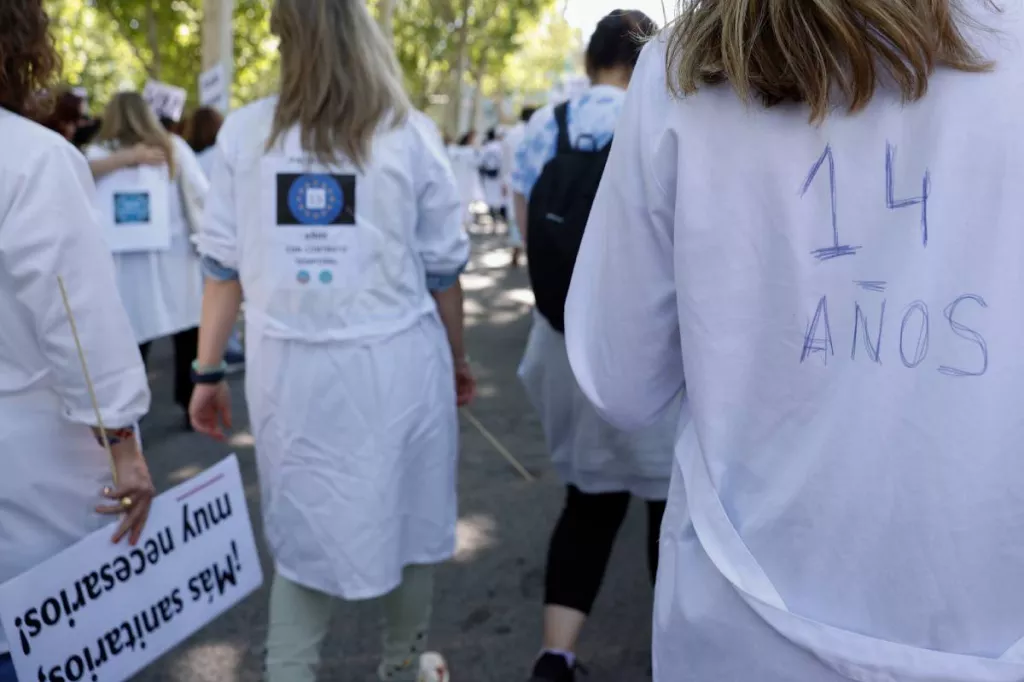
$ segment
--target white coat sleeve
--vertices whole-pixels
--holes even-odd
[[[583,391],[609,423],[630,431],[651,424],[683,387],[684,379],[673,268],[673,244],[675,145],[664,124],[670,103],[665,85],[663,49],[656,41],[645,49],[633,78],[616,131],[610,156],[591,214],[576,264],[566,308],[566,342],[571,365]]]
[[[203,217],[196,242],[198,251],[202,256],[213,260],[222,267],[238,271],[239,265],[239,255],[236,212],[235,207],[235,175],[232,163],[231,142],[233,138],[233,120],[229,117],[218,136],[217,142],[210,154],[208,185]]]
[[[418,142],[418,149],[413,152],[416,156],[417,202],[418,214],[416,232],[417,247],[424,264],[428,278],[451,278],[457,276],[465,267],[469,259],[470,248],[468,236],[462,226],[463,207],[456,179],[439,133],[433,123],[423,115],[417,113],[411,122]]]
[[[85,158],[70,145],[55,144],[30,161],[0,230],[0,259],[3,271],[9,274],[17,299],[32,316],[39,347],[48,362],[66,419],[79,424],[96,425],[95,413],[57,281],[58,274],[64,281],[104,422],[107,427],[121,428],[133,425],[149,410],[150,398],[148,382],[134,334],[120,297],[111,256],[94,209],[94,184]]]
[[[205,200],[208,194],[210,186],[208,177],[199,160],[187,142],[176,136],[172,138],[175,143],[175,158],[179,166],[183,178],[189,185],[197,200],[205,207]]]

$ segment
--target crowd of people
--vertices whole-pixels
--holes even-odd
[[[439,657],[427,655],[436,569],[455,554],[459,408],[473,402],[477,386],[465,351],[461,274],[470,262],[470,229],[485,205],[491,222],[506,224],[516,266],[525,253],[536,304],[518,375],[541,424],[566,499],[548,547],[539,655],[523,667],[531,682],[576,682],[577,648],[632,498],[645,502],[648,524],[645,563],[655,592],[652,673],[655,682],[1024,682],[1023,484],[1018,455],[1024,424],[1009,398],[1024,373],[1012,350],[1024,330],[1018,271],[1024,242],[1013,207],[1021,175],[1016,95],[1024,66],[1024,9],[985,0],[722,0],[681,4],[679,19],[663,29],[639,10],[617,10],[600,21],[585,50],[589,89],[568,101],[523,111],[518,124],[451,143],[409,102],[393,49],[363,3],[344,0],[275,0],[272,21],[282,54],[280,92],[228,115],[200,108],[185,123],[160,119],[138,93],[119,93],[94,121],[77,90],[43,96],[57,67],[41,0],[6,0],[0,6],[0,368],[0,582],[16,577],[117,517],[115,541],[139,542],[154,492],[137,430],[151,403],[145,365],[155,339],[174,341],[174,393],[189,428],[221,440],[233,429],[228,371],[243,360],[266,541],[273,560],[265,660],[267,682],[314,682],[335,602],[378,599],[385,614],[379,680],[434,682],[447,676]],[[16,682],[8,637],[0,629],[0,682]],[[56,277],[65,283],[78,326],[68,325]],[[79,366],[79,342],[89,360],[91,384]],[[244,302],[244,354],[236,333]]]

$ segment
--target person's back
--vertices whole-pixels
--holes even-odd
[[[1021,10],[991,11],[972,1],[965,7],[989,32],[954,14],[967,42],[982,54],[959,70],[940,65],[927,81],[927,96],[906,105],[889,77],[854,115],[831,101],[818,125],[809,125],[807,104],[745,105],[729,85],[702,85],[680,100],[669,95],[664,42],[650,46],[638,69],[612,157],[577,266],[567,321],[570,355],[583,387],[609,417],[623,425],[642,424],[685,379],[696,419],[677,445],[678,471],[661,546],[675,567],[659,576],[657,680],[757,679],[761,682],[840,680],[1021,680],[1024,672],[1024,590],[1018,584],[1024,565],[1024,505],[1019,450],[1024,423],[1011,399],[1024,376],[1012,346],[1024,331],[1024,314],[1017,305],[1024,240],[1014,199],[1024,176],[1024,131],[1015,97],[1024,74]],[[908,1],[873,20],[903,27],[913,11]],[[707,46],[696,41],[678,46],[669,63],[678,66]],[[599,360],[628,347],[612,367]],[[815,21],[832,26],[808,6]]]
[[[403,682],[417,678],[416,659],[426,645],[433,588],[433,567],[455,553],[458,406],[472,399],[473,383],[462,343],[462,291],[458,279],[470,256],[457,187],[438,131],[422,113],[411,110],[391,47],[363,4],[344,0],[277,0],[272,23],[281,40],[282,81],[279,96],[256,103],[229,116],[218,137],[213,158],[211,200],[198,242],[207,272],[202,335],[215,341],[201,345],[190,414],[198,431],[219,437],[229,395],[224,384],[223,350],[244,294],[246,305],[247,404],[255,438],[265,533],[275,566],[268,627],[266,678],[271,682],[312,682],[334,599],[359,600],[384,597],[387,617],[379,679]]]
[[[423,211],[441,213],[459,205],[458,193],[432,192],[425,207],[418,202],[425,189],[455,187],[431,180],[452,177],[435,125],[421,113],[413,112],[395,128],[382,127],[362,168],[343,158],[324,166],[302,150],[299,129],[289,129],[271,149],[266,148],[278,99],[270,97],[231,115],[221,132],[219,146],[234,178],[235,195],[230,206],[217,204],[213,210],[230,211],[239,228],[237,236],[243,286],[253,304],[248,313],[267,327],[268,333],[278,337],[329,340],[371,337],[405,329],[435,306],[428,293],[422,253],[455,254],[451,262],[431,262],[435,268],[454,273],[464,265],[467,250],[451,240],[464,240],[461,231],[428,230]],[[273,222],[280,225],[324,227],[311,240],[303,229],[275,229]]]

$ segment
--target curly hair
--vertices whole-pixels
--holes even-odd
[[[0,5],[0,107],[21,115],[34,114],[41,101],[37,96],[38,92],[47,86],[52,76],[59,70],[60,62],[49,28],[49,18],[42,5],[42,0],[1,0]]]

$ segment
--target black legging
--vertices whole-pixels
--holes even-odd
[[[605,574],[616,536],[627,513],[631,497],[630,493],[587,494],[569,485],[565,505],[551,539],[547,564],[545,604],[563,606],[589,615],[595,601]],[[647,553],[648,567],[652,584],[656,579],[658,560],[658,543],[662,521],[666,507],[666,502],[647,502],[648,518]]]
[[[191,375],[192,362],[197,358],[199,329],[193,328],[178,333],[173,336],[174,352],[174,398],[176,403],[187,411],[191,397],[193,386]],[[138,346],[148,369],[148,357],[151,347],[151,341]]]

